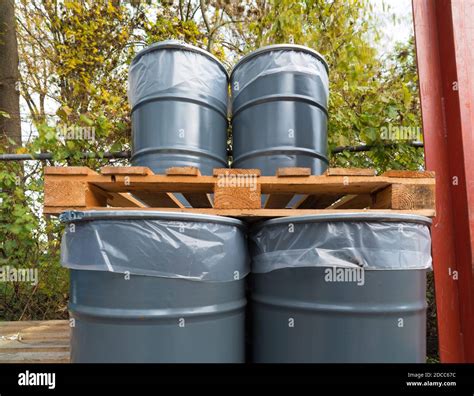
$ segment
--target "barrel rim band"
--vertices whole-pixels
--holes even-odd
[[[421,303],[417,301],[408,306],[405,302],[403,306],[393,307],[390,309],[386,306],[376,310],[372,305],[370,308],[366,307],[361,307],[355,308],[347,305],[339,304],[341,305],[298,301],[299,304],[292,304],[283,298],[267,297],[254,292],[250,297],[251,301],[258,304],[273,306],[283,308],[290,308],[296,310],[306,310],[332,312],[362,314],[371,314],[378,315],[381,313],[390,313],[388,314],[415,312],[422,312],[426,310],[427,306],[426,302]],[[420,271],[425,271],[427,270],[420,269]],[[409,272],[413,270],[405,270]]]
[[[239,219],[221,216],[207,214],[179,212],[177,207],[177,212],[153,210],[152,211],[136,210],[92,210],[84,211],[72,210],[61,213],[60,217],[60,221],[64,223],[73,223],[85,221],[106,220],[153,220],[180,221],[217,223],[221,225],[236,226],[244,230],[248,228],[245,223]]]
[[[197,53],[204,56],[213,61],[223,70],[228,81],[229,79],[229,74],[223,63],[214,55],[209,52],[205,50],[190,44],[176,40],[166,40],[164,41],[156,42],[144,48],[137,52],[132,60],[131,65],[135,64],[142,56],[154,51],[166,49],[171,49],[187,51]]]
[[[236,109],[232,111],[232,120],[240,113],[250,107],[251,107],[266,103],[277,102],[289,101],[294,102],[303,102],[318,108],[320,110],[328,117],[328,110],[322,105],[311,97],[303,95],[299,95],[295,94],[291,95],[284,95],[274,94],[257,98],[253,100],[246,102],[240,106]]]
[[[132,106],[131,113],[132,113],[139,107],[143,105],[151,102],[166,101],[171,101],[186,102],[196,104],[205,107],[209,108],[217,112],[227,121],[227,104],[223,104],[222,108],[220,108],[216,105],[212,104],[208,101],[204,101],[190,97],[186,97],[178,95],[162,95],[164,96],[156,95],[148,96],[140,100]]]
[[[194,149],[187,147],[182,147],[178,146],[168,147],[164,147],[154,147],[141,149],[137,151],[134,151],[130,159],[132,162],[136,160],[136,158],[145,155],[153,153],[158,153],[162,152],[180,154],[186,153],[194,155],[204,156],[215,160],[221,163],[227,168],[227,161],[220,157],[206,150]]]
[[[371,213],[352,212],[348,213],[334,213],[328,214],[306,215],[296,216],[289,218],[282,217],[263,221],[254,226],[253,232],[266,226],[283,225],[290,223],[302,223],[333,222],[382,222],[415,223],[427,226],[432,225],[432,220],[429,218],[421,215],[400,213]]]
[[[310,155],[313,157],[321,160],[327,164],[329,164],[328,158],[324,155],[320,153],[315,150],[305,148],[290,146],[280,146],[259,150],[255,150],[239,156],[240,157],[234,157],[233,165],[238,162],[241,162],[249,158],[261,155],[279,153],[284,154],[293,153],[300,153]]]
[[[249,53],[240,59],[234,66],[231,71],[230,76],[231,80],[236,69],[255,57],[259,56],[266,53],[276,51],[297,51],[304,52],[313,56],[321,62],[324,66],[329,75],[329,67],[327,62],[324,56],[315,50],[311,48],[302,45],[292,44],[275,44],[273,45],[265,46]]]
[[[200,317],[206,315],[221,314],[241,310],[246,306],[247,301],[244,297],[237,300],[220,304],[195,307],[184,309],[174,308],[172,310],[164,308],[158,309],[124,309],[97,307],[90,307],[70,302],[68,308],[73,314],[79,316],[98,317],[110,319],[131,319],[156,320],[180,317]],[[100,310],[102,312],[96,312]],[[134,311],[135,313],[129,312]]]

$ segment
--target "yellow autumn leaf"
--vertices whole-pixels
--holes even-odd
[[[16,151],[17,154],[27,154],[28,152],[27,148],[23,147],[19,147]]]

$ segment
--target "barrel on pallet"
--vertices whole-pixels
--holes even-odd
[[[368,362],[425,362],[426,353],[426,270],[431,267],[429,219],[421,216],[409,215],[353,214],[291,217],[269,220],[251,232],[250,247],[252,256],[251,303],[253,330],[253,361],[258,362],[310,362],[333,363]]]
[[[197,166],[203,174],[211,175],[213,168],[227,167],[227,127],[228,75],[224,67],[213,55],[199,48],[174,40],[169,40],[151,45],[138,53],[132,61],[129,72],[129,99],[132,109],[132,124],[133,146],[132,163],[137,166],[147,166],[156,173],[163,173],[170,167]]]
[[[296,45],[273,45],[256,50],[240,60],[231,72],[233,149],[233,168],[254,168],[261,169],[263,175],[274,175],[279,167],[306,167],[311,169],[313,174],[322,174],[327,167],[327,109],[329,93],[328,66],[322,55],[307,47]]]
[[[239,363],[244,361],[244,326],[245,294],[244,279],[248,270],[244,224],[238,220],[214,216],[158,212],[91,211],[87,212],[67,212],[60,217],[67,224],[63,236],[61,251],[62,264],[70,269],[70,311],[73,324],[71,338],[71,362],[222,362]]]

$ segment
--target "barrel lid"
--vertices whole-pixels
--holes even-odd
[[[212,54],[205,50],[179,40],[167,40],[163,41],[154,43],[149,46],[144,48],[137,53],[132,60],[132,64],[138,61],[138,59],[144,55],[153,51],[165,49],[176,49],[188,51],[197,53],[202,55],[216,62],[219,66],[225,73],[228,77],[228,73],[222,62],[216,57]]]
[[[309,54],[315,57],[322,62],[327,72],[329,73],[329,67],[325,58],[325,57],[315,50],[311,48],[302,45],[292,44],[275,44],[273,45],[265,46],[249,53],[239,60],[232,70],[230,75],[232,76],[235,70],[239,67],[244,63],[255,57],[272,51],[289,50],[304,52]]]
[[[432,224],[432,222],[430,218],[419,215],[399,213],[379,213],[369,212],[365,213],[359,212],[355,212],[351,213],[336,213],[328,214],[308,215],[285,217],[277,218],[265,221],[258,224],[257,228],[268,226],[288,224],[291,223],[303,223],[326,222],[401,222],[418,223],[428,226]]]
[[[158,211],[130,210],[93,210],[89,211],[69,211],[63,212],[60,216],[60,221],[66,223],[72,223],[81,221],[98,220],[162,220],[177,221],[208,222],[241,227],[245,227],[245,224],[241,221],[237,219],[214,215],[209,215],[193,213]]]

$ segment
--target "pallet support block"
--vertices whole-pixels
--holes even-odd
[[[90,186],[87,181],[89,176],[98,174],[87,167],[46,167],[44,171],[45,175],[44,191],[45,195],[44,206],[49,208],[60,207],[68,207],[72,209],[79,209],[94,206],[106,206],[107,202],[107,193],[104,191],[94,186]]]
[[[374,194],[374,199],[371,207],[377,209],[386,209],[409,210],[431,208],[435,207],[435,185],[406,184],[393,184]]]
[[[214,169],[213,175],[216,179],[214,190],[214,207],[217,209],[257,209],[261,208],[261,188],[258,179],[260,176],[260,170],[254,169]]]

